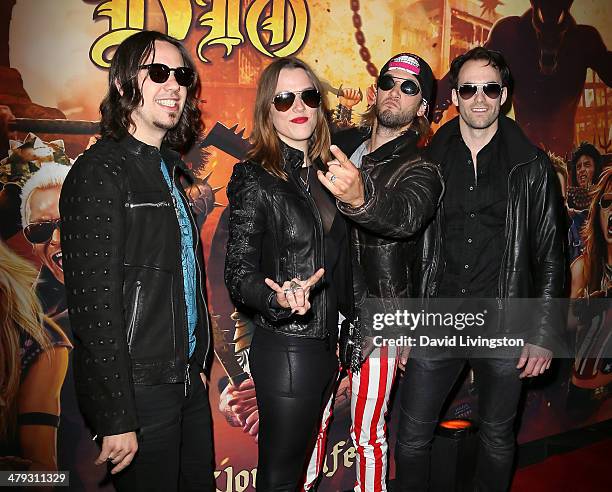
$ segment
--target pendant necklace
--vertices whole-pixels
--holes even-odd
[[[303,179],[300,171],[299,176],[299,177],[307,192],[310,193],[310,185],[309,181],[310,165],[309,165],[305,167],[307,168],[306,176],[306,179]]]

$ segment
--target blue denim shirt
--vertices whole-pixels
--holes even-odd
[[[184,291],[188,325],[189,339],[189,358],[193,355],[196,343],[195,332],[195,328],[197,321],[196,286],[196,264],[194,248],[194,243],[190,219],[179,191],[176,186],[172,182],[163,159],[161,165],[161,171],[172,193],[180,228],[181,240],[181,257],[183,273]]]

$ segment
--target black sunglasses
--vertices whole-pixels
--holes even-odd
[[[56,228],[60,230],[60,224],[61,220],[60,218],[48,221],[44,221],[28,224],[23,231],[26,238],[31,244],[43,244],[50,241]]]
[[[611,207],[612,205],[612,198],[608,197],[607,198],[603,196],[602,196],[599,201],[599,203],[600,209],[605,210]]]
[[[169,79],[171,72],[174,72],[175,81],[181,86],[188,87],[195,81],[195,74],[194,70],[188,67],[181,67],[171,68],[164,64],[158,63],[150,63],[152,64],[142,65],[138,68],[148,70],[149,77],[154,82],[159,84],[164,83]]]
[[[457,90],[459,95],[462,99],[467,100],[471,99],[477,92],[480,87],[482,91],[489,99],[497,99],[500,95],[502,91],[502,86],[498,83],[472,84],[461,84]]]
[[[384,91],[388,91],[392,89],[395,85],[395,80],[399,80],[403,81],[400,86],[400,90],[405,94],[411,96],[415,96],[420,92],[420,88],[418,84],[415,80],[396,77],[387,74],[380,77],[377,82],[377,87]]]
[[[282,92],[274,96],[272,103],[273,103],[276,110],[280,112],[287,112],[293,105],[297,96],[299,95],[303,103],[310,108],[318,108],[321,102],[321,95],[317,89],[312,88],[301,91],[297,91],[293,92],[289,91]]]

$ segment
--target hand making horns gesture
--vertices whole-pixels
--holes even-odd
[[[340,201],[354,208],[362,206],[365,201],[365,194],[363,182],[361,175],[359,171],[350,160],[336,145],[332,145],[330,149],[335,159],[327,163],[329,171],[326,174],[321,171],[316,172],[321,183]]]
[[[321,268],[305,281],[295,278],[290,281],[285,281],[281,287],[275,282],[269,278],[264,279],[267,286],[276,292],[276,299],[280,306],[284,308],[291,308],[292,312],[303,316],[310,308],[309,295],[311,287],[315,285],[324,275],[324,269]]]

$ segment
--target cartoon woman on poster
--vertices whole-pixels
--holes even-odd
[[[57,469],[57,432],[60,410],[60,391],[67,371],[70,343],[58,326],[43,315],[42,308],[33,287],[37,276],[36,270],[24,259],[12,252],[4,243],[0,242],[0,358],[3,362],[0,372],[0,469],[11,470],[30,470],[51,471]]]

